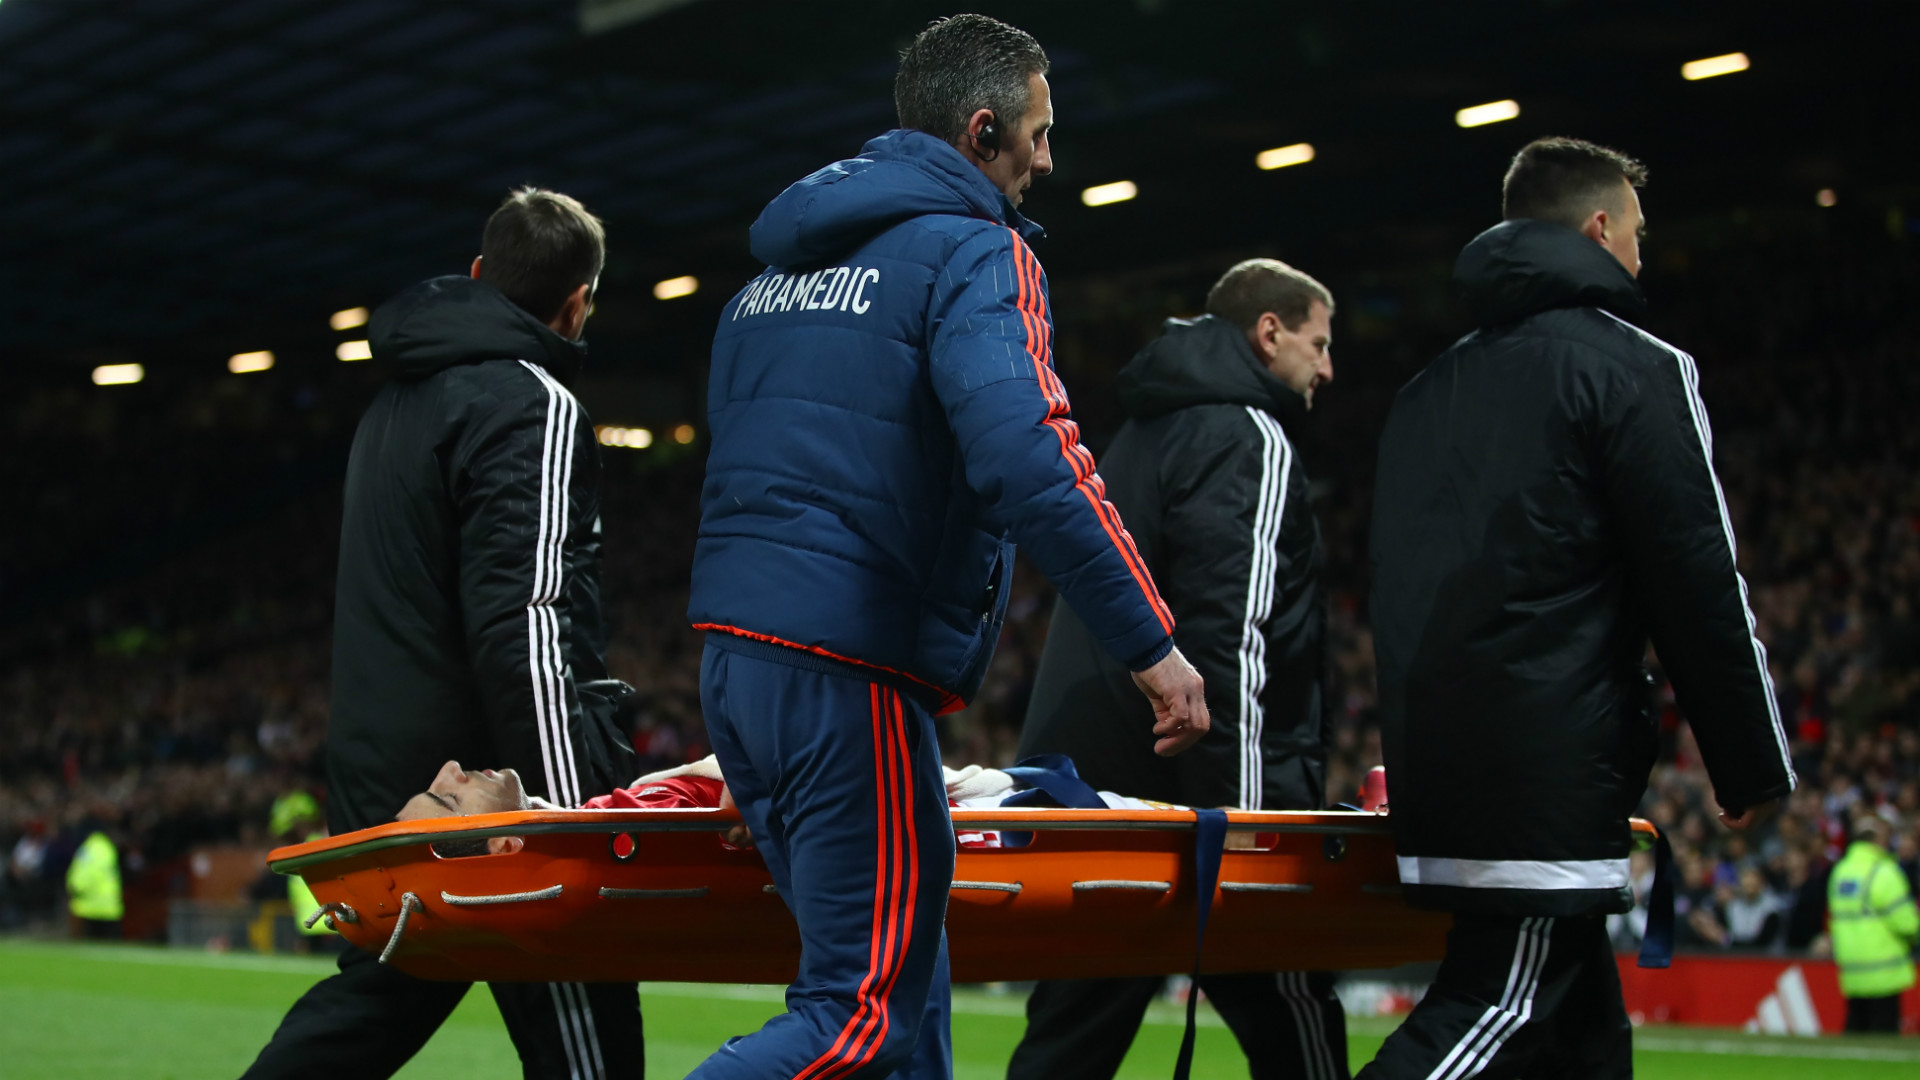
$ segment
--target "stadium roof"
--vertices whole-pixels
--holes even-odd
[[[890,126],[893,55],[923,22],[953,7],[917,2],[742,0],[515,0],[0,1],[0,243],[0,346],[61,369],[120,351],[155,361],[258,339],[273,326],[311,327],[336,308],[372,303],[413,279],[464,266],[486,215],[511,185],[535,183],[574,193],[610,222],[609,304],[648,305],[654,280],[693,272],[712,282],[707,305],[752,273],[744,227],[779,188]],[[1810,200],[1821,186],[1889,201],[1916,194],[1915,67],[1907,54],[1920,18],[1905,0],[1799,8],[1786,20],[1765,5],[1571,0],[1465,4],[1028,0],[976,5],[1031,29],[1053,55],[1057,174],[1034,190],[1027,208],[1055,234],[1046,256],[1055,274],[1258,244],[1357,251],[1448,243],[1494,218],[1502,162],[1526,137],[1565,132],[1617,144],[1653,164],[1650,218],[1749,201]],[[1739,50],[1752,58],[1750,71],[1698,83],[1681,79],[1682,62]],[[1511,98],[1522,108],[1516,121],[1463,131],[1452,118],[1462,106]],[[1309,166],[1264,173],[1252,165],[1258,150],[1300,141],[1317,148]],[[1134,180],[1139,197],[1114,207],[1081,207],[1083,186]]]

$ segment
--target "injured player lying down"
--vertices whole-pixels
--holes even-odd
[[[527,795],[515,770],[466,770],[456,761],[447,761],[426,790],[412,797],[395,817],[397,821],[539,809],[563,809],[543,799]],[[732,801],[715,758],[710,755],[693,763],[643,776],[630,785],[585,801],[579,809],[731,808]],[[1069,763],[1060,758],[1047,769],[1014,773],[973,765],[960,770],[943,768],[950,807],[965,809],[993,808],[1005,805],[1058,806],[1062,801],[1043,789],[1049,784],[1031,779],[1037,771],[1082,786]],[[1123,810],[1178,809],[1186,808],[1088,789],[1106,808]],[[518,852],[524,844],[519,837],[506,836],[472,841],[474,850],[457,854],[479,854],[482,843],[490,854]],[[1000,847],[1003,839],[995,832],[961,832],[956,837],[961,848]],[[728,831],[725,840],[739,847],[752,846],[744,825]],[[435,845],[435,851],[446,857],[459,841]]]

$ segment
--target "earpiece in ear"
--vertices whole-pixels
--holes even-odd
[[[984,160],[991,161],[998,157],[1001,147],[1001,135],[995,114],[989,112],[978,133],[970,136],[976,150]]]

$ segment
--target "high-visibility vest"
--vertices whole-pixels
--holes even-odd
[[[96,831],[87,837],[76,852],[67,872],[67,888],[70,895],[70,909],[73,915],[84,919],[100,921],[119,921],[124,913],[117,854],[114,844],[104,832]]]
[[[1920,919],[1907,878],[1892,855],[1878,845],[1856,840],[1833,870],[1829,882],[1829,912],[1832,947],[1843,995],[1850,997],[1882,997],[1900,993],[1915,985],[1916,973],[1912,955],[1914,940],[1920,933]]]
[[[310,928],[304,924],[321,906],[307,885],[304,879],[297,875],[288,877],[288,901],[292,916],[303,934],[317,936],[335,932],[324,918],[316,920]],[[322,832],[315,832],[307,835],[306,840],[311,841],[323,838],[326,834]]]

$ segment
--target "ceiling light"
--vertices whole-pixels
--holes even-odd
[[[1748,70],[1750,65],[1748,57],[1744,53],[1736,52],[1719,56],[1692,61],[1682,65],[1681,72],[1684,79],[1694,81]]]
[[[1823,188],[1816,193],[1815,202],[1823,208],[1831,208],[1837,204],[1837,194],[1832,188]]]
[[[1118,181],[1111,183],[1098,185],[1084,189],[1081,195],[1081,200],[1086,206],[1094,207],[1132,200],[1138,193],[1136,185],[1130,181]]]
[[[263,350],[236,354],[230,357],[227,365],[231,373],[250,373],[270,370],[274,364],[274,353]]]
[[[697,277],[687,275],[660,281],[654,286],[653,293],[656,299],[667,300],[689,296],[697,291],[699,284]]]
[[[336,331],[341,331],[355,328],[365,325],[369,318],[369,310],[364,307],[355,307],[335,312],[330,317],[330,328]]]
[[[696,439],[696,429],[691,424],[680,424],[673,430],[673,437],[676,443],[683,445],[691,444]]]
[[[144,367],[137,363],[126,363],[98,366],[92,370],[92,382],[97,385],[120,385],[138,383],[144,378]]]
[[[1514,119],[1520,114],[1520,107],[1516,101],[1508,99],[1460,109],[1456,114],[1456,123],[1464,129]]]
[[[1263,170],[1272,170],[1305,163],[1312,161],[1315,155],[1313,146],[1306,142],[1261,151],[1256,157],[1256,166]]]
[[[653,433],[647,428],[629,428],[607,425],[595,427],[597,441],[602,445],[641,449],[651,447],[653,440]]]
[[[367,360],[371,358],[370,342],[364,340],[341,342],[336,348],[336,356],[339,360],[348,362]]]

